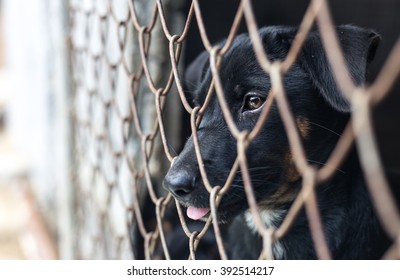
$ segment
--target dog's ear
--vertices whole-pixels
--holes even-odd
[[[186,97],[191,106],[193,106],[193,102],[194,96],[193,94],[200,84],[204,77],[204,75],[209,65],[209,53],[205,50],[196,57],[195,60],[190,63],[186,70],[184,77],[184,85]]]
[[[314,84],[326,101],[336,110],[342,112],[351,112],[351,107],[340,91],[336,83],[329,63],[321,41],[320,34],[316,31],[312,31],[303,48],[303,55],[300,59],[300,62],[309,74]],[[373,31],[349,25],[343,25],[336,28],[339,41],[350,73],[355,84],[361,85],[365,82],[367,66],[374,57],[376,50],[380,40],[380,36]]]

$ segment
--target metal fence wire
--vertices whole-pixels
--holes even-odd
[[[315,187],[331,177],[353,144],[356,143],[373,204],[386,232],[395,241],[383,258],[400,258],[400,216],[383,171],[372,127],[371,111],[387,94],[396,80],[400,70],[400,41],[398,40],[374,83],[367,86],[358,86],[354,84],[344,61],[326,1],[322,0],[311,0],[287,57],[281,61],[270,61],[263,50],[250,0],[241,0],[227,40],[222,47],[215,47],[209,41],[200,9],[201,1],[193,0],[186,18],[178,19],[167,14],[177,8],[179,1],[146,1],[126,0],[83,1],[69,0],[70,43],[73,85],[73,124],[75,148],[74,180],[76,200],[77,258],[143,258],[148,259],[171,258],[170,249],[183,243],[187,244],[187,258],[196,259],[199,246],[210,231],[214,231],[219,258],[227,258],[221,226],[210,218],[217,213],[219,200],[230,187],[232,177],[222,186],[207,186],[212,198],[210,203],[211,215],[207,222],[195,230],[189,227],[180,207],[168,193],[162,191],[160,183],[175,155],[171,147],[176,146],[179,126],[179,101],[191,117],[192,135],[196,140],[196,125],[206,108],[200,107],[191,108],[185,97],[182,84],[182,70],[179,63],[190,25],[197,22],[203,45],[209,53],[214,88],[230,131],[237,141],[238,159],[232,170],[242,172],[247,199],[258,231],[264,241],[263,253],[259,258],[272,258],[273,243],[283,237],[299,212],[304,207],[308,216],[314,244],[319,259],[330,259],[330,252],[323,236],[319,209],[316,202]],[[280,227],[271,229],[262,223],[257,208],[246,161],[246,148],[263,126],[256,125],[253,131],[240,131],[231,120],[230,113],[226,106],[217,63],[230,47],[242,20],[246,23],[259,64],[270,77],[272,85],[271,98],[277,105],[286,130],[295,166],[302,177],[302,188]],[[307,161],[293,114],[290,110],[282,80],[295,60],[314,23],[318,26],[326,53],[340,89],[353,108],[351,119],[325,165],[317,169]],[[171,243],[167,236],[174,233],[174,225],[184,234],[184,238]],[[266,106],[257,123],[264,124],[270,107]],[[200,147],[196,146],[198,165],[203,167]],[[168,211],[180,219],[178,224],[169,221]],[[205,172],[201,172],[203,181],[208,182]]]

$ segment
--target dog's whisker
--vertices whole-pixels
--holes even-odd
[[[248,171],[252,174],[256,171],[263,172],[267,172],[265,171],[280,169],[284,167],[283,165],[279,166],[274,166],[258,167],[248,168]],[[240,170],[236,171],[236,173],[241,174],[241,172],[243,171]]]
[[[267,186],[267,185],[272,186],[278,186],[278,188],[281,184],[265,180],[251,180],[251,183],[261,183]],[[244,184],[232,184],[231,187],[235,187],[244,189]],[[244,181],[239,181],[238,179],[237,183],[244,183]],[[254,192],[257,193],[257,190],[253,189]]]
[[[172,145],[168,143],[168,146],[172,155],[177,156],[178,156],[178,154],[175,150]]]
[[[316,123],[312,121],[309,121],[310,124],[317,126],[336,135],[340,137],[341,137],[341,134],[337,133],[337,132],[327,127],[320,124]]]
[[[236,189],[234,190],[239,190],[243,192],[244,192],[244,186],[242,185],[241,185],[234,184],[230,186]],[[233,193],[231,194],[239,197],[242,199],[246,200],[246,196],[241,195],[243,196],[238,195],[240,194]],[[259,195],[260,195],[260,192],[258,191],[253,189],[254,194]]]
[[[198,86],[196,85],[198,84],[188,80],[185,80],[185,84],[186,86],[190,85],[194,87]],[[185,89],[185,92],[190,92],[188,93],[194,92],[187,89]]]
[[[327,166],[327,164],[326,163],[314,160],[312,160],[308,159],[308,162],[317,164],[321,166]],[[338,168],[335,168],[335,170],[344,174],[347,173],[343,170]]]

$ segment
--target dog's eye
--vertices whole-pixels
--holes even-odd
[[[244,110],[247,111],[255,110],[261,107],[263,104],[265,100],[261,97],[256,95],[249,95],[245,97]]]

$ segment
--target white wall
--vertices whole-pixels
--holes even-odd
[[[59,238],[61,257],[66,258],[72,257],[70,237],[71,218],[69,204],[71,203],[69,175],[69,122],[68,107],[69,97],[66,38],[67,40],[65,0],[3,0],[3,12],[6,58],[6,63],[11,81],[11,91],[8,110],[9,130],[13,140],[28,162],[28,174],[41,210],[48,220],[55,236]]]

